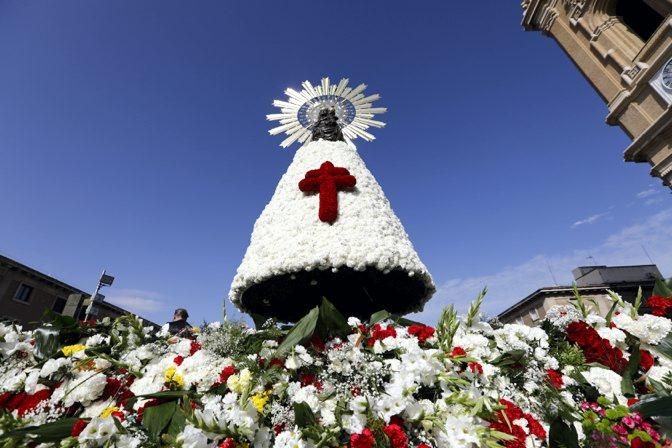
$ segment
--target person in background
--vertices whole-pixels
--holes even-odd
[[[187,310],[183,308],[177,308],[174,313],[172,322],[168,322],[168,332],[172,335],[186,337],[190,335],[192,327],[187,321],[189,316]]]

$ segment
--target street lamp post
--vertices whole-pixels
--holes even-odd
[[[114,277],[110,275],[109,276],[104,269],[99,279],[97,285],[88,305],[86,309],[85,320],[88,320],[90,315],[94,309],[94,303],[98,300],[100,288],[104,286],[111,286],[114,281]]]

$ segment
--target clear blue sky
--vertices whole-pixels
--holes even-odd
[[[642,243],[667,276],[672,269],[670,192],[648,175],[649,166],[623,163],[622,152],[629,142],[624,133],[603,123],[608,109],[551,38],[521,30],[519,1],[433,2],[347,1],[213,1],[61,0],[57,2],[6,0],[0,2],[0,212],[0,252],[90,292],[103,267],[118,278],[113,288],[104,291],[110,299],[160,322],[169,318],[175,305],[188,307],[195,321],[218,319],[230,282],[247,246],[252,226],[291,160],[294,151],[278,148],[281,138],[268,136],[265,116],[284,89],[326,75],[367,83],[389,110],[374,143],[358,143],[361,154],[383,188],[441,289],[423,317],[432,322],[438,309],[451,301],[463,307],[483,283],[489,284],[493,295],[485,310],[493,314],[538,287],[553,284],[548,264],[561,284],[570,280],[569,270],[577,264],[590,264],[589,255],[602,264],[649,262],[640,247]]]

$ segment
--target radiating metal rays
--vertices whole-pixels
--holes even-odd
[[[366,96],[364,92],[368,85],[361,84],[353,88],[348,86],[348,79],[341,79],[338,84],[331,84],[329,78],[325,76],[318,86],[313,86],[308,80],[302,83],[303,88],[300,92],[290,88],[286,89],[287,101],[275,100],[272,104],[280,109],[280,113],[268,114],[266,118],[270,121],[277,121],[280,125],[268,131],[272,135],[284,134],[288,136],[281,142],[280,146],[285,148],[296,142],[303,144],[310,139],[312,126],[316,123],[320,110],[325,107],[332,107],[336,112],[344,138],[350,143],[358,137],[370,142],[376,138],[366,130],[370,127],[381,128],[385,126],[384,122],[373,119],[376,114],[384,113],[387,109],[383,107],[373,107],[373,103],[380,99],[380,95],[376,94]]]

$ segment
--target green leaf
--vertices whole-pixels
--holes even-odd
[[[560,419],[556,419],[551,424],[549,430],[549,448],[580,448],[577,432],[573,425],[569,425]]]
[[[485,296],[487,293],[487,287],[484,287],[473,302],[471,304],[466,317],[465,324],[467,327],[471,327],[478,316],[479,312]]]
[[[669,359],[672,359],[672,332],[670,332],[655,348],[656,351],[665,356]]]
[[[22,438],[28,435],[35,437],[33,440],[38,443],[42,443],[57,442],[70,436],[74,424],[79,418],[66,418],[54,422],[45,424],[38,426],[31,426],[25,427],[3,434],[0,438]]]
[[[316,425],[316,419],[310,407],[304,402],[295,402],[293,406],[294,410],[295,421],[297,425],[301,428],[305,428],[311,426]]]
[[[315,307],[305,316],[294,325],[276,351],[275,356],[280,358],[298,344],[312,336],[315,330],[319,315],[319,307]]]
[[[168,390],[166,391],[162,391],[154,393],[141,395],[137,395],[136,397],[149,398],[156,398],[167,399],[182,398],[186,396],[190,396],[194,395],[194,391],[180,390]]]
[[[382,321],[391,317],[391,315],[388,311],[384,310],[379,311],[372,314],[369,320],[369,326],[371,326]]]
[[[329,336],[346,337],[350,332],[350,328],[345,317],[337,309],[333,304],[323,297],[319,310],[319,322],[318,329],[323,332],[328,333],[323,336]]]
[[[664,396],[662,397],[654,395],[643,399],[631,406],[631,409],[640,413],[645,417],[672,417],[672,396]]]
[[[34,331],[35,343],[34,356],[39,360],[45,360],[51,357],[58,352],[60,343],[59,342],[60,331],[55,327],[47,326],[43,326],[38,328]]]
[[[175,437],[181,433],[184,429],[186,425],[186,418],[185,414],[183,410],[179,408],[177,408],[167,428],[166,433],[171,435]]]
[[[499,367],[507,367],[512,366],[518,364],[524,364],[524,360],[526,355],[526,350],[513,350],[502,354],[492,361],[492,364]]]
[[[147,430],[151,438],[158,441],[161,435],[171,421],[177,409],[177,403],[171,401],[163,404],[145,409],[142,420],[142,424]]]
[[[657,295],[665,297],[672,297],[672,279],[666,281],[663,279],[657,279],[653,291],[653,295]]]
[[[639,348],[639,343],[636,343],[631,346],[629,362],[622,376],[621,386],[623,394],[627,396],[634,396],[635,394],[633,379],[637,372],[639,367],[641,356]]]
[[[611,307],[605,318],[606,322],[606,324],[608,327],[611,323],[613,314],[619,304],[617,301],[614,301],[614,302]]]

